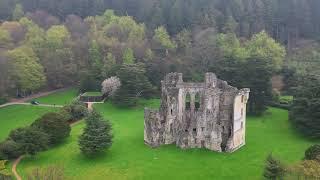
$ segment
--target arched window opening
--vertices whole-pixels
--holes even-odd
[[[185,101],[185,104],[186,110],[190,110],[191,108],[191,97],[189,93],[187,93]]]
[[[197,112],[200,108],[200,95],[198,92],[195,97],[195,109]]]

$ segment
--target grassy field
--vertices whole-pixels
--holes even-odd
[[[54,109],[55,108],[24,105],[13,105],[2,108],[0,108],[0,141],[4,140],[8,135],[10,131],[16,128],[26,126],[30,124],[37,118],[44,114],[44,113],[56,110]]]
[[[271,152],[282,159],[285,163],[291,163],[299,161],[303,156],[306,148],[315,142],[309,141],[297,135],[292,129],[288,121],[288,111],[272,108],[262,117],[257,118],[253,117],[248,117],[247,128],[247,145],[236,152],[231,154],[213,152],[201,149],[181,150],[173,145],[165,146],[155,149],[150,148],[143,143],[143,105],[138,108],[132,109],[118,109],[107,103],[96,105],[97,109],[103,113],[104,117],[112,120],[114,131],[114,143],[111,149],[102,156],[93,159],[89,159],[85,157],[80,153],[77,142],[78,137],[81,133],[85,123],[81,123],[73,127],[71,135],[64,143],[48,151],[41,153],[35,157],[29,157],[24,159],[18,167],[18,171],[24,175],[35,167],[39,166],[58,165],[64,167],[66,175],[71,179],[83,180],[110,179],[114,180],[141,179],[149,180],[176,179],[192,180],[197,179],[261,179],[265,158]],[[150,101],[145,103],[149,106],[158,107],[159,101]]]
[[[42,104],[49,104],[64,105],[68,103],[73,100],[77,95],[78,97],[78,90],[76,89],[70,89],[63,91],[54,93],[47,96],[45,96],[34,99],[32,100],[35,100]]]

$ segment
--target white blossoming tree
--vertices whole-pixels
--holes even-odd
[[[111,77],[103,81],[101,85],[102,86],[102,90],[101,90],[103,95],[108,96],[109,96],[109,97],[114,95],[114,93],[118,90],[121,85],[121,82],[119,78],[115,76]]]

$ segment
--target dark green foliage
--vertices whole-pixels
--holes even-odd
[[[95,76],[93,75],[85,75],[81,78],[79,88],[79,91],[82,93],[90,91],[100,91],[101,87],[101,85],[100,85],[102,81],[103,80],[101,80]]]
[[[314,138],[320,138],[320,85],[320,81],[318,77],[312,76],[308,76],[301,78],[299,85],[295,90],[294,99],[289,115],[290,120],[297,129],[303,134],[309,137]]]
[[[38,128],[49,135],[49,139],[50,145],[54,145],[62,141],[67,137],[70,135],[71,128],[67,120],[63,115],[58,113],[50,112],[51,113],[47,113],[40,118],[35,121],[32,125],[32,127]]]
[[[3,97],[0,97],[0,105],[3,104],[4,104],[8,101],[7,98]]]
[[[19,128],[14,130],[10,132],[9,136],[9,140],[10,139],[16,142],[20,147],[21,153],[26,154],[35,155],[37,152],[42,151],[47,149],[49,144],[49,135],[42,131],[36,128],[30,127],[27,127],[23,128]]]
[[[81,119],[81,118],[85,117],[88,113],[88,111],[84,103],[80,101],[76,100],[74,100],[74,101],[67,105],[63,107],[62,111],[62,115],[63,113],[69,121],[72,120],[72,121]]]
[[[123,64],[120,69],[117,75],[118,78],[120,78],[121,84],[120,88],[115,94],[112,99],[113,103],[120,106],[124,106],[128,107],[135,106],[139,97],[142,97],[147,98],[151,97],[154,91],[151,84],[145,74],[145,70],[143,64],[137,63],[139,64]]]
[[[246,61],[227,60],[214,68],[216,72],[220,75],[222,79],[226,80],[232,85],[239,88],[250,88],[251,91],[247,109],[249,114],[259,115],[265,111],[267,107],[267,102],[272,99],[271,81],[271,75],[272,75],[271,71],[266,68],[266,62],[259,59],[250,59]],[[244,72],[243,69],[247,69]]]
[[[320,161],[320,145],[314,145],[310,147],[305,151],[305,159],[308,160],[315,160]]]
[[[276,159],[270,153],[267,158],[265,164],[266,162],[265,167],[263,175],[264,178],[270,180],[279,180],[283,179],[283,178],[285,171],[284,167],[283,166],[280,161]]]
[[[1,143],[0,144],[0,159],[13,159],[18,157],[24,153],[21,149],[21,145],[20,144],[15,142],[15,141],[9,139],[9,140],[4,141]]]
[[[97,111],[93,110],[88,116],[85,120],[86,124],[86,126],[84,129],[83,133],[79,138],[79,142],[80,150],[87,156],[93,156],[105,151],[106,150],[111,147],[113,135],[112,134],[112,128],[111,123],[107,120],[104,119],[101,114],[100,115]]]

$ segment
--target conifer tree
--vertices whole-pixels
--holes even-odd
[[[266,179],[275,180],[279,179],[283,179],[284,172],[285,172],[284,168],[279,160],[275,159],[272,155],[273,154],[269,154],[266,160],[266,163],[263,175]]]
[[[93,110],[86,119],[85,122],[86,122],[86,126],[84,129],[83,134],[79,137],[79,141],[80,151],[87,156],[93,156],[98,154],[102,152],[111,147],[113,135],[112,134],[112,128],[111,123],[107,120],[104,119],[101,114],[100,115],[97,111]]]

